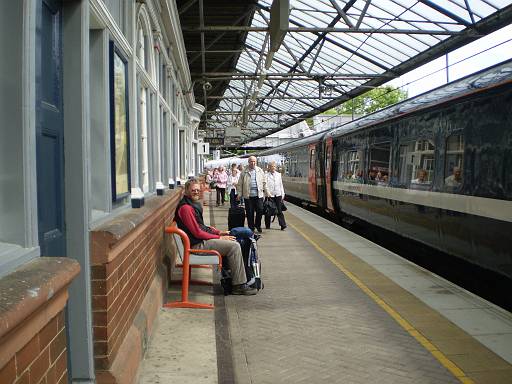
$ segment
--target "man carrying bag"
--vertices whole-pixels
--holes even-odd
[[[244,200],[248,225],[251,230],[256,230],[261,233],[262,232],[261,223],[263,212],[263,203],[264,197],[269,196],[266,185],[266,180],[265,175],[262,169],[256,165],[257,161],[256,156],[250,156],[248,160],[248,167],[244,169],[241,175],[236,188],[238,192],[238,198],[243,198]]]

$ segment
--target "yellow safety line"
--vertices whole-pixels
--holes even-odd
[[[474,384],[474,381],[466,376],[464,372],[416,329],[396,311],[385,302],[374,292],[369,288],[358,278],[352,273],[340,262],[326,251],[313,240],[294,225],[289,223],[295,230],[309,242],[322,254],[359,287],[364,292],[380,306],[403,328],[421,344],[426,349],[463,384]]]

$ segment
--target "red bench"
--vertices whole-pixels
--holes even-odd
[[[220,272],[222,265],[222,257],[219,252],[212,250],[192,249],[190,246],[190,241],[186,233],[175,226],[165,227],[165,232],[173,237],[175,241],[178,255],[181,258],[183,271],[182,284],[181,300],[164,304],[164,307],[171,308],[195,308],[212,309],[215,305],[189,301],[189,285],[195,283],[205,283],[191,280],[192,267],[211,266],[217,266]]]

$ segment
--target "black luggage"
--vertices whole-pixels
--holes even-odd
[[[233,228],[240,227],[244,227],[245,225],[245,208],[240,206],[236,207],[233,207],[229,209],[228,214],[228,229],[230,230]]]
[[[264,288],[264,286],[261,277],[261,262],[258,255],[257,240],[261,237],[255,234],[250,238],[237,240],[240,244],[242,251],[242,256],[246,272],[247,282],[248,285],[259,290]],[[221,283],[225,295],[230,295],[232,292],[232,281],[229,269],[229,266],[223,265]]]
[[[246,244],[242,246],[242,254],[244,261],[246,271],[246,275],[248,280],[247,284],[252,287],[256,288],[258,290],[263,289],[263,284],[261,278],[261,262],[259,258],[258,252],[257,241],[261,236],[255,234],[252,238],[244,240]]]

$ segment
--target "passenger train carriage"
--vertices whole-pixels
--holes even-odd
[[[326,132],[298,140],[257,154],[263,165],[278,154],[286,194],[323,210],[345,222],[356,222],[382,229],[383,234],[388,233],[434,252],[431,254],[452,256],[474,267],[472,271],[482,272],[500,287],[510,289],[512,285],[512,247],[509,241],[512,237],[512,61],[508,61]],[[506,293],[505,303],[501,300],[500,304],[512,309],[512,299]]]

